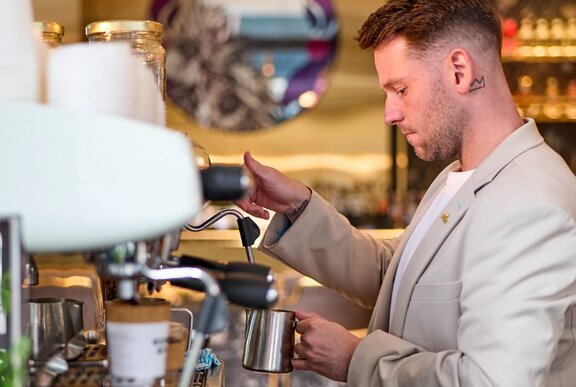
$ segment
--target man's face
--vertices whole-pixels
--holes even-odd
[[[428,65],[408,55],[408,51],[404,39],[397,37],[377,47],[374,54],[375,64],[379,79],[380,86],[386,95],[385,110],[385,120],[387,124],[398,126],[415,152],[418,157],[426,161],[446,160],[459,156],[462,142],[462,135],[468,115],[454,96],[450,94],[446,75],[442,72],[443,64],[439,62],[436,66]]]

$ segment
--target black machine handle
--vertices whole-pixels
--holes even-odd
[[[243,166],[231,165],[213,165],[204,169],[200,170],[204,199],[210,201],[228,201],[240,199],[246,195],[251,185],[251,179],[248,171]]]
[[[242,262],[226,263],[215,262],[195,257],[185,256],[181,258],[180,266],[186,266],[201,267],[211,272],[219,283],[222,291],[230,302],[239,305],[250,308],[266,309],[274,305],[278,299],[278,293],[273,286],[273,276],[270,268],[263,265],[251,264]],[[171,280],[172,285],[194,290],[203,291],[205,286],[200,281],[192,279]]]
[[[219,262],[193,256],[184,255],[179,258],[179,262],[178,266],[183,267],[201,267],[213,271],[217,271],[221,272],[225,275],[230,273],[249,274],[259,277],[265,282],[273,282],[274,276],[270,267],[260,264],[235,261],[225,262]]]
[[[226,296],[229,301],[235,304],[250,308],[265,309],[269,308],[277,302],[278,298],[278,292],[272,287],[270,283],[264,282],[260,278],[244,274],[245,275],[232,274],[219,279],[218,280],[222,291]],[[181,279],[170,281],[172,285],[188,289],[200,291],[204,291],[204,286],[200,281],[192,279]]]
[[[278,292],[272,287],[270,283],[260,281],[260,280],[249,279],[249,276],[228,275],[220,281],[222,291],[227,295],[229,300],[234,303],[249,308],[266,309],[272,307],[278,300]]]

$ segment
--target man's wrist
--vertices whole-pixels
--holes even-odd
[[[307,206],[310,200],[312,192],[310,188],[306,187],[308,189],[309,193],[307,198],[303,201],[294,209],[290,211],[285,212],[285,215],[290,221],[293,224],[303,212]]]

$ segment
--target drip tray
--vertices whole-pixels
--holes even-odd
[[[56,387],[112,387],[108,377],[106,347],[101,345],[89,344],[86,347],[82,355],[76,360],[69,362],[69,370],[65,373],[57,376],[53,381],[51,386]],[[206,371],[197,371],[194,375],[193,381],[190,387],[224,387],[223,364],[219,366]],[[178,384],[179,370],[175,370],[167,373],[166,377],[161,381],[157,382],[155,386],[175,386]],[[30,376],[31,386],[35,386],[35,376],[34,369],[42,369],[42,363],[32,364]]]
[[[108,378],[106,371],[95,367],[84,367],[80,368],[72,368],[65,374],[59,376],[55,381],[53,385],[55,387],[110,387],[112,386]],[[195,372],[193,381],[190,387],[209,387],[211,384],[207,384],[208,378],[208,373],[205,371]],[[177,382],[167,377],[164,381],[156,383],[156,386],[176,386]]]

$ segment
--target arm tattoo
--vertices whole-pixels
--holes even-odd
[[[479,79],[474,79],[474,80],[470,86],[469,92],[472,92],[481,89],[485,87],[485,83],[484,76],[483,76],[478,80]]]
[[[298,218],[307,206],[310,200],[309,198],[305,200],[297,207],[297,208],[291,211],[285,213],[285,215],[290,221],[293,224]]]
[[[294,224],[298,218],[306,208],[310,202],[310,197],[311,195],[312,197],[312,190],[311,192],[309,187],[307,191],[310,191],[310,195],[307,199],[302,202],[299,206],[291,211],[289,211],[284,214],[290,221],[290,223]]]

